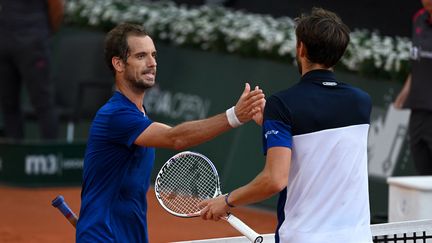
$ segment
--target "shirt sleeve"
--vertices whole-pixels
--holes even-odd
[[[289,111],[277,97],[272,96],[267,100],[264,112],[262,131],[263,149],[265,156],[269,148],[278,146],[292,148],[292,126]]]
[[[117,143],[126,145],[128,147],[132,145],[137,138],[153,121],[151,120],[141,112],[137,110],[120,110],[115,113],[111,118],[109,124],[109,136],[112,141]]]

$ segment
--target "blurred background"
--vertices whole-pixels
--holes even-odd
[[[276,18],[286,16],[293,18],[297,17],[300,13],[309,11],[313,7],[321,7],[336,12],[351,29],[360,28],[360,29],[377,30],[384,35],[409,37],[411,34],[411,20],[413,15],[421,6],[421,1],[407,1],[399,0],[391,1],[389,0],[375,1],[370,0],[356,1],[349,4],[345,1],[339,0],[305,0],[307,1],[295,0],[286,1],[280,0],[257,1],[239,0],[176,0],[175,2],[179,4],[185,4],[189,6],[199,6],[205,4],[212,4],[224,6],[234,10],[242,10],[247,12],[263,14],[268,14]]]

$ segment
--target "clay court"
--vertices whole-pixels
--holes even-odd
[[[70,207],[78,214],[80,203],[80,187],[73,187],[27,188],[12,187],[4,186],[0,186],[0,242],[5,243],[48,243],[71,242],[75,242],[74,228],[63,216],[59,211],[51,206],[51,200],[60,194],[63,195]],[[149,201],[148,222],[150,242],[157,243],[192,240],[211,238],[235,236],[241,235],[227,223],[223,221],[216,222],[210,221],[204,221],[199,218],[188,219],[180,218],[171,215],[160,207],[155,198],[153,191],[149,191],[147,197]],[[251,208],[236,208],[232,212],[259,233],[273,233],[276,225],[276,217],[275,213]]]

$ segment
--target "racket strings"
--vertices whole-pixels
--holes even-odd
[[[180,214],[193,214],[200,211],[198,205],[202,200],[214,197],[219,189],[218,177],[212,166],[209,162],[199,156],[189,154],[175,158],[173,162],[169,164],[161,175],[158,184],[158,188],[161,199],[165,206],[174,212]]]

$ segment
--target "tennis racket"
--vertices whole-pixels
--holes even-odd
[[[65,201],[63,196],[59,195],[53,200],[52,201],[52,206],[58,209],[68,220],[76,229],[76,223],[77,225],[78,218],[76,215],[67,204]]]
[[[164,209],[173,215],[187,218],[200,216],[200,209],[198,205],[201,201],[221,195],[219,177],[216,169],[212,162],[205,156],[194,152],[187,151],[176,154],[172,157],[163,165],[158,174],[155,181],[155,188],[156,198]],[[239,219],[231,214],[229,214],[223,218],[227,221],[236,229],[254,243],[259,243],[263,241],[263,237],[257,233]]]

